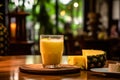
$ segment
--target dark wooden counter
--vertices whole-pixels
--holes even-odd
[[[31,50],[34,44],[34,42],[32,41],[11,41],[9,47],[7,55],[31,55],[32,54],[32,50]]]
[[[79,73],[74,74],[58,75],[39,75],[23,73],[19,71],[19,66],[26,64],[34,64],[41,63],[41,59],[39,55],[33,55],[31,56],[0,56],[0,80],[120,80],[120,77],[118,76],[111,76],[107,75],[107,77],[105,74],[90,72],[92,71],[82,71]],[[64,56],[63,59],[62,63],[66,63],[67,57],[68,56]]]
[[[120,38],[115,38],[111,39],[113,38],[104,40],[92,39],[81,39],[78,37],[77,39],[73,39],[65,40],[66,49],[67,49],[66,53],[64,54],[69,55],[81,54],[81,49],[93,49],[102,50],[106,51],[107,55],[107,59],[114,60],[120,60]],[[77,45],[74,44],[78,43],[77,44]]]

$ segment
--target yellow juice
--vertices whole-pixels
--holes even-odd
[[[64,45],[63,40],[58,40],[60,39],[56,40],[58,39],[41,39],[40,42],[40,50],[42,58],[42,60],[43,64],[48,65],[59,64],[61,61],[62,56],[63,52],[63,49]]]

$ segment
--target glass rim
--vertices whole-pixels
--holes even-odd
[[[65,36],[61,34],[57,34],[59,35],[56,34],[52,34],[54,35],[50,34],[40,34],[40,36]]]
[[[62,34],[39,34],[42,35],[52,35],[50,36],[55,35],[64,35]]]
[[[40,39],[43,38],[64,38],[64,35],[40,35]]]

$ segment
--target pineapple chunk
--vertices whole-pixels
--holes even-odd
[[[86,69],[86,61],[85,56],[68,56],[68,64],[79,66],[81,69]]]

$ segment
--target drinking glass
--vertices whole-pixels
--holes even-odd
[[[64,36],[62,35],[40,35],[40,51],[42,60],[42,64],[44,68],[58,68],[59,65],[61,61],[63,53],[64,47]]]

